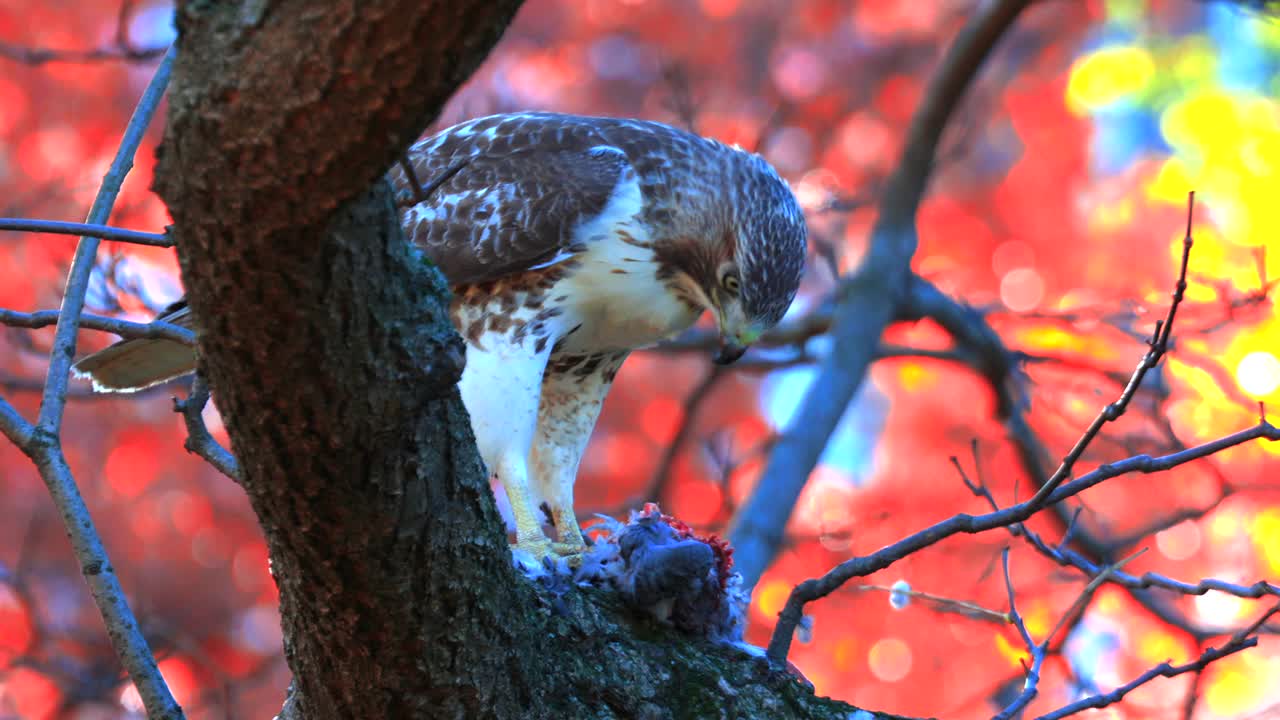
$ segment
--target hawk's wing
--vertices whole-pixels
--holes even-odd
[[[519,123],[496,122],[487,127],[480,121],[461,125],[415,146],[409,155],[419,182],[424,186],[459,163],[462,167],[422,202],[401,210],[406,235],[435,261],[451,284],[467,284],[491,280],[556,260],[562,253],[570,252],[576,227],[602,213],[621,178],[633,172],[624,151],[607,143],[588,126],[570,125],[557,128],[542,124],[531,130]],[[403,169],[397,166],[391,175],[399,193],[413,192]]]

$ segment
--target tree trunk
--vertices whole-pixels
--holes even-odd
[[[242,470],[243,485],[265,533],[280,594],[286,657],[295,677],[284,716],[314,718],[563,718],[846,717],[852,707],[815,697],[791,678],[732,648],[699,644],[630,614],[604,591],[549,592],[517,577],[455,384],[465,355],[446,313],[447,289],[437,269],[415,255],[402,237],[389,188],[380,178],[497,41],[519,5],[518,0],[380,0],[356,3],[253,0],[234,4],[189,0],[178,4],[179,50],[155,187],[172,213],[183,279],[200,334],[200,353]]]

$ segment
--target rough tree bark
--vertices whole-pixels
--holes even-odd
[[[734,649],[702,645],[630,616],[605,593],[577,590],[553,597],[516,577],[455,384],[464,354],[444,312],[447,292],[438,272],[411,252],[401,235],[388,188],[379,178],[494,45],[519,6],[518,0],[388,0],[317,3],[298,0],[250,0],[234,3],[178,2],[179,51],[155,186],[172,214],[184,284],[200,331],[200,353],[242,469],[242,483],[264,530],[281,599],[286,657],[295,677],[283,715],[308,718],[537,717],[847,717],[850,706],[815,697],[789,677]]]

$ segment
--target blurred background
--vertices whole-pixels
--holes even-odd
[[[1271,296],[1280,259],[1280,21],[1236,4],[1172,0],[1075,0],[1034,4],[1000,45],[950,127],[921,219],[915,271],[980,310],[1026,365],[1030,404],[1020,411],[1053,463],[1127,380],[1175,282],[1189,189],[1198,193],[1190,283],[1171,355],[1140,390],[1131,412],[1096,441],[1081,469],[1140,453],[1163,454],[1252,426],[1263,402],[1280,409],[1280,317]],[[881,186],[896,161],[906,124],[943,49],[977,4],[968,0],[904,3],[885,0],[529,0],[498,48],[435,125],[495,112],[534,109],[652,118],[759,151],[789,179],[808,214],[814,253],[792,319],[814,311],[864,250]],[[261,717],[277,711],[289,679],[264,543],[240,488],[182,449],[184,432],[168,398],[186,392],[181,381],[130,397],[102,397],[76,381],[66,418],[65,449],[127,592],[175,693],[192,718]],[[876,364],[795,507],[782,553],[754,591],[747,639],[763,645],[793,584],[953,514],[987,509],[964,488],[950,457],[986,480],[1003,506],[1035,492],[985,379],[958,359],[944,330],[927,321],[893,326],[884,341],[894,350]],[[1055,565],[1003,530],[949,539],[810,606],[814,633],[790,657],[819,691],[872,709],[953,718],[987,717],[1021,690],[1023,649],[1012,627],[918,600],[895,610],[883,588],[903,580],[916,590],[1005,611],[999,552],[1009,545],[1020,610],[1037,640],[1070,608],[1088,579]],[[664,348],[634,354],[618,376],[577,481],[579,512],[620,514],[648,499],[701,530],[721,534],[752,490],[775,433],[791,421],[827,343],[820,335],[788,347],[755,351],[729,372],[714,372],[706,353]],[[169,2],[0,0],[0,216],[82,220],[138,95],[172,35]],[[0,718],[127,718],[141,706],[122,678],[47,492],[27,458],[0,441]],[[1086,493],[1060,514],[1042,513],[1029,525],[1055,544],[1077,511],[1076,540],[1111,558],[1150,548],[1126,570],[1243,583],[1280,579],[1280,444],[1255,442],[1163,474],[1122,477]],[[1271,604],[1214,593],[1190,597],[1103,587],[1052,650],[1032,714],[1123,683],[1156,663],[1192,659]],[[1105,712],[1115,717],[1280,718],[1280,642],[1266,635],[1258,647],[1211,665],[1204,673],[1151,683]],[[89,309],[142,320],[181,292],[172,251],[104,243]],[[0,307],[26,311],[58,307],[73,238],[0,232]],[[52,332],[0,328],[0,393],[33,418]],[[169,218],[149,187],[159,122],[138,156],[110,224],[159,232]],[[104,347],[112,336],[83,333],[81,351]],[[216,435],[226,438],[212,407],[205,413]]]

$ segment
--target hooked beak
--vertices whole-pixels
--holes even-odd
[[[739,359],[747,351],[747,346],[728,338],[722,338],[720,345],[713,358],[713,362],[719,365],[728,365]]]

